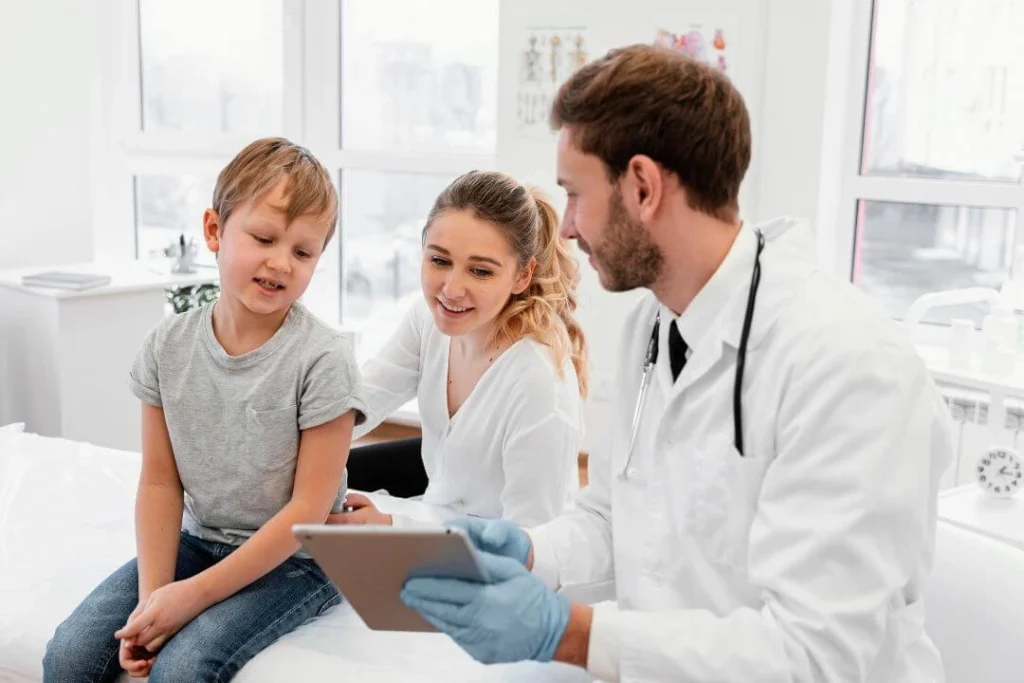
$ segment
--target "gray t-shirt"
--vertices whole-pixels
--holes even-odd
[[[351,410],[357,410],[356,424],[363,422],[365,411],[357,362],[348,341],[309,313],[301,304],[295,302],[275,335],[260,347],[241,356],[229,356],[214,336],[211,304],[165,319],[148,334],[130,372],[129,386],[141,401],[163,409],[177,468],[185,493],[182,529],[205,540],[240,545],[291,500],[296,468],[300,431],[326,423]]]

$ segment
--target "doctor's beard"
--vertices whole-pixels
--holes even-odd
[[[642,287],[650,287],[660,275],[664,259],[660,250],[649,238],[647,232],[641,223],[630,216],[626,210],[620,189],[616,188],[609,200],[608,221],[600,246],[587,244],[581,245],[586,252],[592,254],[603,287],[609,291],[616,292],[627,291]]]

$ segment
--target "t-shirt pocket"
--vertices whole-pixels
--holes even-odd
[[[288,467],[295,467],[299,441],[299,432],[297,420],[297,405],[284,408],[260,411],[250,408],[247,412],[247,431],[246,436],[248,463],[253,470],[259,472],[275,472]]]

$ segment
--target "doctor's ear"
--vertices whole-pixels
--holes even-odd
[[[206,209],[203,215],[203,235],[208,248],[212,252],[217,253],[220,249],[220,236],[222,228],[218,213],[213,209]]]
[[[626,175],[629,181],[630,190],[641,220],[650,220],[656,212],[663,198],[664,190],[664,178],[661,166],[647,155],[634,155],[627,164]]]

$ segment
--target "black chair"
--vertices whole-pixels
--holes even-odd
[[[421,438],[413,438],[390,441],[353,448],[350,453],[347,467],[348,473],[348,488],[371,492],[383,489],[393,496],[404,498],[408,498],[420,495],[425,492],[428,482],[421,455]]]

